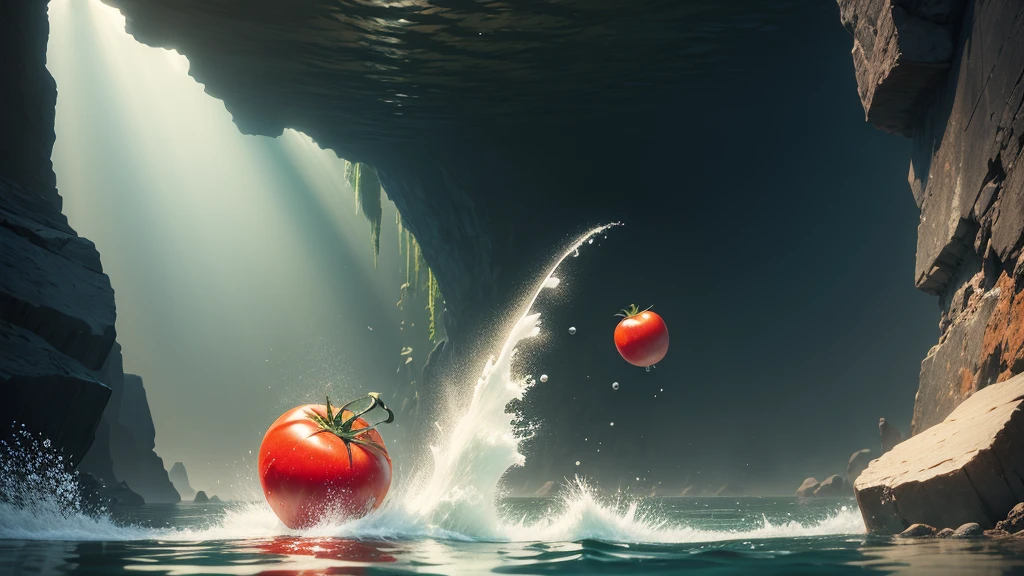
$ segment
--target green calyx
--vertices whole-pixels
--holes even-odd
[[[321,428],[318,432],[329,432],[341,438],[346,444],[351,443],[374,447],[383,450],[384,448],[365,434],[379,425],[394,422],[394,414],[379,397],[379,393],[369,393],[366,397],[349,402],[335,412],[328,397],[326,401],[326,417],[312,410],[308,411],[307,416]],[[386,418],[368,424],[360,428],[353,428],[357,420],[377,408],[382,409],[386,414]],[[346,419],[344,415],[347,410],[350,414]]]
[[[637,315],[643,312],[645,312],[653,308],[653,305],[646,308],[647,309],[640,310],[636,304],[632,304],[627,308],[622,310],[614,316],[629,318]]]

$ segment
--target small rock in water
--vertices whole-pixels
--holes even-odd
[[[938,538],[945,538],[952,537],[954,533],[955,533],[953,529],[949,528],[944,528],[938,532],[934,535]]]
[[[618,390],[619,388],[619,383],[617,382],[613,382],[612,385],[612,389],[614,390]]]
[[[588,240],[588,244],[593,244],[593,240],[592,238]]]
[[[981,537],[983,534],[983,530],[979,524],[971,522],[973,523],[966,523],[962,525],[953,532],[952,537],[957,538],[970,538]]]
[[[1008,513],[1007,518],[996,523],[996,529],[1004,530],[1010,533],[1016,533],[1024,530],[1024,502],[1019,503]]]
[[[799,498],[806,498],[814,495],[814,491],[819,487],[819,483],[815,478],[811,477],[804,480],[803,482],[796,492],[796,496]]]
[[[917,538],[934,536],[936,533],[936,528],[926,524],[917,523],[919,524],[914,524],[899,534],[898,537],[903,538]]]
[[[548,381],[548,377],[546,374],[542,374],[539,381],[543,383]]]
[[[568,331],[570,335],[574,335],[576,332],[576,328],[574,327],[570,327],[568,330]]]

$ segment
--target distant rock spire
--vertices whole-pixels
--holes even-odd
[[[896,427],[886,422],[886,420],[883,416],[879,421],[879,429],[881,440],[881,453],[884,454],[891,450],[896,445],[903,441],[903,437]]]
[[[179,461],[174,463],[169,472],[169,479],[183,499],[191,499],[197,492],[191,487],[188,479],[187,472],[182,462]]]

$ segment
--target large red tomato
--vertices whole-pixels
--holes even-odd
[[[641,311],[634,304],[628,309],[623,311],[624,318],[618,324],[614,332],[614,342],[619,353],[629,363],[637,366],[646,367],[652,366],[662,360],[668,351],[669,341],[669,334],[666,324],[659,315],[649,310]]]
[[[389,417],[381,423],[393,421],[393,414],[374,393],[336,410],[328,400],[326,405],[306,405],[297,407],[280,416],[269,428],[261,444],[258,461],[259,475],[266,499],[277,516],[290,528],[308,528],[328,517],[359,517],[380,506],[389,490],[392,474],[392,464],[382,438],[373,425],[360,417],[376,407],[383,407]]]

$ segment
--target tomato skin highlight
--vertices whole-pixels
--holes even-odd
[[[663,319],[657,314],[648,310],[622,319],[617,326],[614,332],[614,342],[619,353],[626,361],[633,365],[643,367],[652,366],[662,360],[667,353],[669,345],[669,335],[667,327]]]
[[[381,447],[348,442],[331,432],[323,429],[308,416],[312,411],[326,418],[326,406],[311,404],[297,407],[280,416],[269,428],[260,446],[258,469],[262,487],[269,505],[286,526],[293,529],[309,528],[329,517],[360,517],[379,507],[387,494],[392,479],[392,463],[379,433],[373,429],[361,436]],[[368,424],[360,418],[355,421],[353,429],[365,428]],[[351,417],[351,412],[345,410],[344,418]]]

